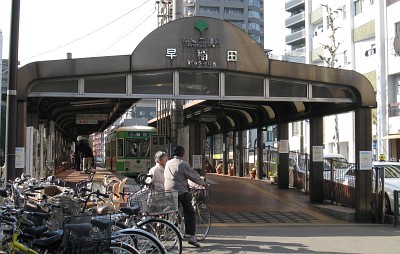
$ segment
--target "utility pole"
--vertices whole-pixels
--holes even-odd
[[[20,5],[20,0],[12,0],[11,27],[10,32],[9,69],[8,67],[9,79],[8,77],[9,83],[7,93],[7,100],[6,123],[6,152],[5,163],[7,170],[7,174],[5,178],[8,180],[13,180],[16,178],[15,165],[15,157],[17,134],[17,82],[18,60],[19,27]]]

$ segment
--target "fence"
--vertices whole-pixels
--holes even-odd
[[[304,154],[296,152],[290,152],[289,155],[289,170],[293,170],[293,182],[292,186],[306,193],[308,193],[309,189],[309,172],[310,158],[309,154]]]
[[[336,204],[346,206],[353,208],[355,207],[355,164],[333,159],[324,159],[323,166],[323,198],[330,201],[332,204]],[[310,164],[310,154],[303,154],[296,152],[290,152],[289,157],[289,170],[293,170],[293,187],[303,192],[307,193],[309,192]],[[289,183],[291,183],[291,179],[289,179]]]
[[[355,207],[355,192],[356,174],[355,170],[356,168],[354,163],[349,163],[333,159],[324,159],[323,184],[323,196],[325,200],[330,200],[331,204],[335,204],[342,205],[353,208]]]

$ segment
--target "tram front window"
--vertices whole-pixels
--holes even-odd
[[[148,157],[149,155],[149,140],[147,139],[137,139],[129,138],[127,139],[126,140],[126,144],[125,157]]]

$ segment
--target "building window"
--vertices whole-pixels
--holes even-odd
[[[363,4],[363,0],[356,0],[355,2],[354,0],[355,12],[355,16],[362,13]]]
[[[238,28],[242,28],[240,29],[244,30],[246,29],[246,24],[242,21],[238,20],[225,20],[228,22],[238,27]]]
[[[184,14],[189,16],[194,15],[195,11],[194,7],[184,7]]]
[[[227,14],[238,15],[244,15],[244,9],[242,8],[225,8],[224,12]]]
[[[261,36],[253,34],[250,34],[250,35],[253,39],[254,40],[258,43],[261,43]]]
[[[292,125],[292,136],[298,136],[300,132],[299,133],[300,122],[293,122]]]
[[[398,23],[395,23],[395,34],[396,34],[400,33],[400,22],[396,22]]]
[[[346,49],[343,53],[343,58],[344,64],[345,66],[349,64],[348,59],[348,54]]]
[[[200,7],[199,10],[199,12],[203,13],[207,13],[218,14],[220,12],[220,8],[218,7],[207,7],[203,6],[205,7]]]
[[[253,6],[261,8],[261,4],[259,0],[249,0],[249,6]]]
[[[225,0],[225,2],[229,2],[238,3],[242,3],[245,1],[243,0]]]
[[[261,14],[259,12],[255,11],[249,11],[249,15],[248,13],[249,18],[254,18],[259,19],[261,18]]]
[[[261,29],[260,24],[251,22],[249,24],[249,29],[260,31]]]
[[[342,8],[342,13],[343,17],[342,15],[343,19],[344,21],[347,17],[347,11],[346,7],[347,9],[346,5],[343,5]]]

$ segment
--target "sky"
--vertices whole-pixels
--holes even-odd
[[[30,62],[60,59],[65,59],[68,53],[72,53],[72,58],[80,58],[131,54],[137,45],[150,33],[157,27],[155,0],[24,0],[20,0],[20,15],[19,48],[18,54],[21,67]],[[284,0],[264,0],[265,20],[265,48],[272,49],[274,55],[283,54],[285,46],[282,33],[284,25]],[[10,23],[11,17],[11,6],[12,0],[0,0],[0,28],[3,38],[3,59],[9,58]]]

